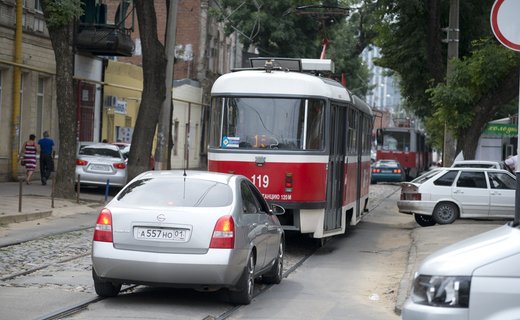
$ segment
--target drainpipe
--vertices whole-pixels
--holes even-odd
[[[19,66],[14,66],[13,81],[13,110],[12,115],[11,138],[12,147],[11,148],[11,171],[13,180],[18,180],[18,154],[20,150],[20,118],[21,110],[20,99],[21,77],[21,70]],[[22,36],[23,0],[16,0],[16,16],[15,39],[15,43],[14,62],[18,64],[22,64]]]

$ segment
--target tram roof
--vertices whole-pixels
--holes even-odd
[[[216,95],[225,94],[256,95],[278,95],[321,96],[348,101],[352,101],[351,97],[347,90],[338,83],[331,80],[304,73],[275,70],[268,72],[264,70],[244,70],[223,75],[216,80],[212,88],[212,94]]]
[[[316,76],[306,73],[275,70],[268,72],[264,70],[243,70],[223,75],[216,80],[212,87],[211,94],[216,95],[267,96],[265,95],[288,96],[321,97],[353,103],[361,110],[366,113],[372,114],[372,110],[364,101],[348,92],[341,84],[333,80]]]

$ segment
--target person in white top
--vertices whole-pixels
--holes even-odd
[[[516,166],[518,159],[518,155],[514,155],[516,156],[511,156],[507,158],[504,162],[510,170],[510,171],[514,173],[516,170]]]

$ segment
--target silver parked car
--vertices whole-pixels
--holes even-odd
[[[137,284],[193,288],[207,291],[226,288],[233,303],[248,304],[252,298],[255,279],[260,277],[265,283],[280,283],[283,275],[284,244],[284,232],[276,215],[284,212],[283,208],[274,205],[272,210],[268,205],[259,191],[246,177],[239,175],[193,171],[148,171],[128,183],[100,213],[95,227],[92,251],[92,270],[96,293],[101,296],[116,296],[123,284]]]
[[[515,209],[515,199],[516,181],[515,177],[507,171],[498,169],[472,168],[437,168],[409,182],[402,183],[400,200],[396,203],[400,213],[413,214],[418,224],[422,226],[431,226],[435,224],[447,224],[452,223],[458,218],[513,218]]]
[[[520,319],[520,274],[518,266],[520,265],[520,228],[510,223],[506,225],[447,247],[427,257],[416,272],[411,294],[402,310],[402,320],[442,320],[446,319],[455,320],[485,320]]]
[[[108,183],[112,186],[123,187],[127,181],[127,167],[125,159],[119,148],[114,145],[106,143],[79,143],[76,161],[76,180],[79,174],[81,184],[104,186]]]

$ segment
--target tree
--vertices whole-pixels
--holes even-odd
[[[501,50],[494,41],[488,42],[483,39],[490,39],[489,13],[494,0],[487,0],[477,3],[466,1],[460,2],[460,30],[459,52],[461,61],[457,63],[455,74],[449,85],[445,84],[446,64],[446,49],[441,40],[442,33],[441,27],[447,25],[449,4],[449,0],[381,0],[380,5],[377,44],[382,50],[383,57],[376,62],[382,66],[398,72],[401,78],[401,92],[406,101],[406,107],[426,122],[429,134],[439,146],[443,133],[445,119],[450,124],[449,129],[459,138],[457,149],[464,150],[465,158],[470,159],[474,157],[479,137],[486,123],[518,93],[518,76],[513,77],[512,72],[518,73],[515,67],[515,53],[498,54]],[[480,44],[475,46],[477,40]]]
[[[261,56],[304,58],[319,58],[323,39],[328,38],[330,46],[327,57],[332,58],[335,63],[338,79],[343,72],[347,75],[347,87],[362,95],[366,93],[367,88],[368,70],[362,64],[359,55],[370,41],[374,34],[372,29],[368,28],[372,17],[371,12],[377,7],[369,0],[349,0],[339,1],[335,0],[323,1],[288,0],[271,2],[269,6],[261,5],[257,1],[223,0],[221,10],[212,12],[226,23],[227,34],[237,31],[246,49],[253,44]],[[341,14],[341,9],[347,9],[353,7],[350,11],[350,18]],[[364,2],[367,6],[355,6]],[[331,13],[338,7],[335,14]]]
[[[63,198],[74,198],[76,143],[77,131],[74,92],[74,83],[73,79],[74,71],[74,55],[73,40],[74,22],[83,12],[80,4],[80,0],[44,0],[42,4],[44,14],[51,41],[55,56],[56,66],[56,90],[59,90],[56,95],[57,99],[59,138],[60,146],[58,164],[59,169],[56,174],[55,181],[55,196]]]
[[[427,92],[431,95],[431,100],[436,111],[432,117],[448,124],[450,130],[454,131],[459,143],[456,152],[463,151],[464,159],[474,159],[478,140],[488,121],[497,117],[500,110],[518,96],[518,89],[519,85],[518,72],[520,65],[520,55],[491,39],[486,41],[480,41],[475,43],[476,48],[471,56],[466,57],[459,61],[455,62],[453,73],[447,83],[441,83]]]
[[[166,89],[165,85],[166,77],[166,66],[167,60],[164,45],[159,41],[157,30],[157,22],[154,1],[144,0],[134,0],[137,15],[142,48],[143,66],[143,89],[142,98],[132,138],[132,145],[135,146],[130,149],[128,171],[130,179],[149,169],[149,160],[152,150],[152,143],[157,125],[162,104],[166,96]]]

